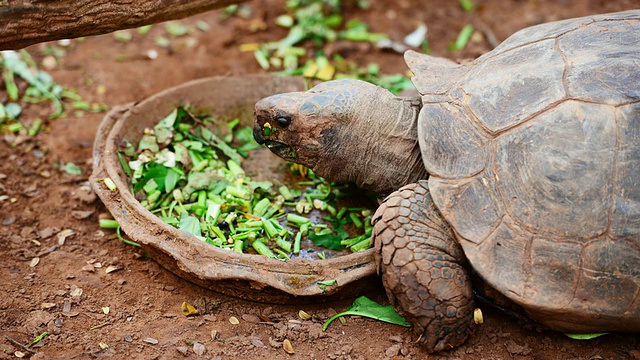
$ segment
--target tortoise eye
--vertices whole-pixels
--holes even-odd
[[[291,117],[285,115],[281,115],[276,118],[276,120],[277,124],[281,127],[284,128],[288,127],[291,121]]]

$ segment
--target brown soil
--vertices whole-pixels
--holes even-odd
[[[351,301],[327,304],[282,306],[249,302],[221,295],[184,281],[98,227],[98,219],[106,210],[88,189],[86,180],[91,171],[92,142],[103,114],[69,112],[67,117],[46,121],[46,130],[34,138],[6,139],[0,142],[0,194],[16,199],[0,201],[0,358],[13,357],[16,351],[32,355],[15,343],[26,344],[45,331],[50,334],[31,349],[35,358],[90,358],[101,357],[147,359],[199,358],[384,359],[462,358],[481,359],[640,359],[640,340],[637,335],[613,334],[588,341],[573,341],[561,334],[541,329],[483,306],[485,321],[464,346],[444,354],[429,355],[416,344],[416,337],[409,329],[360,318],[348,318],[345,323],[335,322],[325,333],[319,328],[325,319],[349,305]],[[158,25],[145,37],[134,32],[133,40],[127,43],[117,42],[112,35],[73,40],[69,52],[50,73],[60,84],[77,90],[86,100],[114,105],[140,100],[164,89],[192,79],[215,75],[263,73],[250,54],[238,51],[239,44],[280,39],[285,32],[271,23],[282,7],[282,1],[251,1],[250,5],[258,16],[248,19],[233,18],[220,23],[220,12],[208,13],[183,21],[192,25],[202,19],[212,27],[210,32],[197,31],[187,38],[172,39],[172,51],[157,47],[152,40],[165,31]],[[456,1],[371,1],[373,9],[364,12],[347,5],[347,17],[359,17],[371,24],[373,31],[387,33],[392,39],[400,40],[421,22],[428,24],[432,53],[456,59],[473,58],[491,49],[487,41],[480,39],[459,54],[446,51],[463,25],[470,22],[501,40],[523,27],[552,20],[640,7],[639,0],[604,1],[496,0],[479,1],[479,9],[470,15],[463,12]],[[345,55],[362,66],[376,61],[386,73],[407,71],[401,55],[359,46]],[[26,124],[47,113],[49,104],[29,106],[22,118]],[[82,176],[72,176],[53,168],[55,163],[74,162],[83,168]],[[180,306],[184,300],[198,306],[201,316],[183,317]],[[56,232],[67,228],[76,232],[60,245]],[[47,43],[28,49],[38,61]],[[288,338],[296,354],[286,354],[281,343]],[[263,19],[267,30],[254,33],[250,29]],[[144,54],[154,48],[160,53],[156,60],[148,60]],[[314,315],[312,320],[300,321],[298,310]],[[383,291],[368,295],[378,301],[385,301]],[[107,274],[105,269],[112,264],[123,268]],[[233,326],[228,319],[234,315],[240,322]],[[259,313],[272,321],[260,322]],[[50,178],[39,175],[49,170]],[[110,346],[101,350],[100,342]]]

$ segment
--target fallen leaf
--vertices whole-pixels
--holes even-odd
[[[229,322],[233,325],[237,325],[239,324],[239,320],[235,317],[233,316],[229,318]]]
[[[290,341],[287,339],[285,339],[283,343],[283,347],[286,353],[287,352],[289,354],[294,354],[295,352]]]
[[[193,350],[196,355],[200,356],[204,355],[206,351],[206,347],[202,343],[196,342],[193,345]]]
[[[183,302],[181,306],[182,313],[186,316],[199,315],[199,311],[191,304],[187,302]]]

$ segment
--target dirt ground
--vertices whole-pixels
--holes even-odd
[[[416,344],[416,337],[409,329],[361,318],[348,318],[345,323],[335,322],[325,333],[319,329],[324,320],[348,306],[352,301],[312,305],[270,305],[239,300],[190,284],[165,270],[131,246],[126,245],[98,227],[98,218],[107,211],[88,189],[87,179],[91,171],[92,142],[103,114],[69,112],[67,117],[46,121],[45,131],[34,138],[0,138],[0,194],[10,197],[0,202],[0,358],[11,358],[17,350],[32,358],[81,359],[102,357],[140,359],[208,358],[213,359],[426,359],[640,359],[639,335],[613,334],[588,341],[575,341],[555,332],[523,326],[518,320],[483,306],[485,321],[464,346],[443,354],[429,355]],[[109,107],[142,99],[164,89],[193,79],[215,75],[264,73],[250,54],[239,52],[239,44],[281,39],[286,33],[273,24],[273,18],[282,12],[284,2],[260,0],[248,3],[255,13],[250,19],[232,18],[220,23],[220,11],[199,15],[182,22],[193,26],[202,19],[212,27],[209,32],[197,31],[190,35],[172,40],[172,50],[160,48],[152,40],[165,30],[157,25],[145,37],[134,32],[131,42],[117,42],[112,34],[73,41],[55,68],[49,71],[58,83],[77,90],[88,101],[106,103]],[[374,32],[386,32],[393,40],[400,40],[422,22],[428,24],[430,44],[434,54],[455,59],[473,58],[491,49],[487,36],[474,42],[462,53],[449,52],[446,48],[468,22],[500,41],[519,29],[542,22],[640,7],[640,0],[609,1],[493,0],[479,1],[476,12],[464,13],[456,1],[371,0],[372,8],[367,11],[358,10],[347,1],[346,18],[358,17],[370,24]],[[344,55],[362,66],[377,61],[384,73],[406,72],[401,55],[359,45]],[[48,112],[48,104],[29,106],[22,118],[26,124]],[[83,174],[75,177],[53,168],[55,163],[72,162],[81,166]],[[184,300],[198,306],[201,316],[183,317],[180,306]],[[46,331],[50,334],[28,351],[20,347]],[[28,48],[36,60],[42,60],[46,43]],[[60,245],[56,234],[65,228],[76,232]],[[288,338],[296,354],[286,354],[281,343]],[[299,309],[313,315],[313,320],[300,321]],[[382,291],[368,295],[376,301],[386,301]],[[152,49],[159,53],[153,61],[145,55]],[[110,264],[123,269],[108,273],[104,272]],[[270,317],[271,323],[260,322],[259,313]],[[251,29],[266,24],[266,29],[254,33]],[[239,319],[239,325],[228,322],[233,315]]]

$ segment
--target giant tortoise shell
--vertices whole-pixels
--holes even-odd
[[[346,80],[323,83],[305,93],[282,94],[263,100],[256,105],[255,137],[283,157],[307,165],[326,178],[354,182],[382,193],[412,183],[391,194],[376,212],[374,236],[380,269],[389,298],[413,325],[430,351],[446,350],[466,340],[474,306],[467,263],[485,284],[523,308],[533,318],[555,330],[576,333],[620,331],[640,332],[640,10],[542,24],[519,31],[490,52],[469,63],[460,64],[410,51],[404,57],[415,76],[411,79],[422,96],[419,103],[396,97],[368,83]],[[261,131],[266,122],[278,129],[266,136]]]

